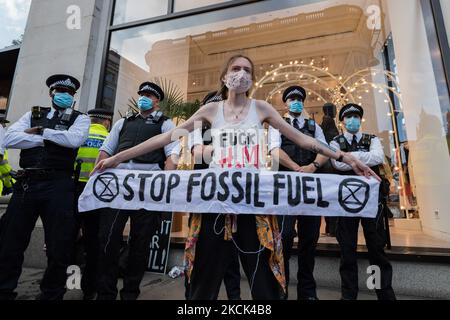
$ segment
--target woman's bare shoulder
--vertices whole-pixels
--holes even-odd
[[[256,100],[255,98],[255,104],[256,110],[259,116],[262,123],[269,123],[271,119],[275,118],[274,117],[274,116],[277,112],[273,106],[269,103],[267,101],[261,100]]]
[[[268,103],[267,101],[261,100],[255,100],[256,102],[256,108],[258,112],[266,122],[267,118],[272,118],[274,114],[278,113],[272,104]]]
[[[274,108],[271,104],[266,101],[262,100],[256,100],[255,98],[256,106],[259,110],[274,110]]]
[[[216,116],[220,102],[212,102],[200,107],[200,109],[198,111],[198,115],[210,121],[212,119]]]
[[[209,112],[217,110],[218,106],[219,106],[220,102],[211,102],[201,107],[200,110],[203,109],[207,112]]]

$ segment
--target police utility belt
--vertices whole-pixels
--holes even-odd
[[[36,168],[25,168],[27,169],[20,170],[15,173],[11,174],[12,177],[17,180],[33,179],[36,180],[48,180],[58,178],[71,177],[72,173],[65,171],[52,169]]]

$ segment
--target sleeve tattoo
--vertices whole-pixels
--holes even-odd
[[[314,144],[311,146],[311,151],[318,154],[324,154],[324,149],[325,148],[332,151],[336,153],[337,151],[337,149],[333,147],[332,147],[325,143],[319,140],[316,140],[316,142],[321,146]]]

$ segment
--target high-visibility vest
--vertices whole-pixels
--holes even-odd
[[[3,156],[3,160],[0,163],[0,195],[3,195],[3,190],[7,189],[11,190],[13,186],[14,180],[11,176],[12,167],[9,165],[8,158],[8,153],[6,149]]]
[[[80,160],[82,161],[80,174],[79,179],[80,182],[88,182],[90,173],[93,171],[95,164],[96,159],[98,156],[99,150],[109,133],[107,129],[103,125],[99,124],[91,124],[88,138],[85,142],[79,149],[76,161]]]

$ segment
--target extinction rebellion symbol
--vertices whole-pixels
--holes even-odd
[[[103,202],[112,202],[119,194],[119,186],[118,179],[116,175],[112,173],[105,173],[98,176],[94,182],[93,188],[94,194],[96,198]]]
[[[349,178],[342,181],[339,187],[339,196],[338,200],[340,205],[348,212],[351,213],[356,214],[362,211],[365,207],[369,199],[370,191],[370,185],[365,182],[358,179],[353,178]]]

